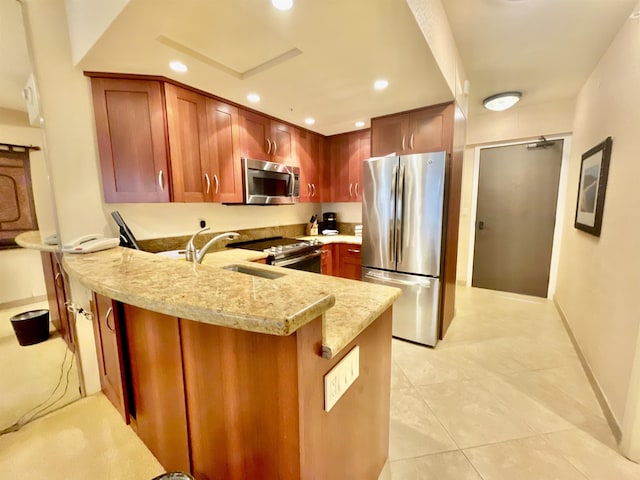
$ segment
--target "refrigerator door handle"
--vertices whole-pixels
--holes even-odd
[[[392,215],[389,222],[389,261],[394,263],[395,259],[395,238],[394,231],[395,219],[393,215]],[[396,206],[392,203],[397,200],[396,199],[396,194],[397,172],[398,167],[397,165],[392,168],[391,183],[391,211],[394,212]]]
[[[368,272],[365,274],[365,278],[376,280],[390,284],[400,285],[405,286],[419,286],[423,288],[430,288],[432,283],[428,280],[423,280],[419,282],[408,281],[386,277],[383,275],[376,274],[372,272]]]
[[[401,165],[399,173],[398,184],[397,204],[396,223],[396,227],[397,231],[396,236],[396,241],[397,259],[398,263],[402,263],[403,253],[403,249],[404,211],[404,198],[405,166]]]

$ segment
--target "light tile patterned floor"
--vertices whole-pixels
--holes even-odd
[[[393,344],[390,458],[378,480],[636,480],[640,478],[640,466],[616,453],[615,442],[552,303],[548,301],[484,290],[462,288],[458,290],[457,316],[446,339],[433,350],[394,340]],[[161,467],[100,393],[31,423],[18,432],[0,437],[0,470],[4,477],[31,480],[113,480],[145,480],[159,473]]]
[[[378,480],[548,480],[623,480],[640,479],[640,466],[617,454],[616,443],[554,306],[551,301],[480,289],[458,288],[457,315],[445,340],[432,350],[397,340],[393,340],[391,432],[389,461]]]

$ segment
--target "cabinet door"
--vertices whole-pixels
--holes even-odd
[[[63,273],[58,263],[55,253],[41,252],[41,257],[50,315],[50,320],[68,346],[71,351],[75,353],[75,348],[74,337],[71,331],[71,326],[66,306],[66,295],[64,287],[64,282]]]
[[[350,201],[362,201],[361,180],[363,162],[370,157],[370,130],[364,130],[350,134],[349,149],[349,167]]]
[[[329,142],[329,153],[328,157],[331,167],[331,201],[336,202],[346,202],[350,201],[353,194],[353,184],[350,190],[349,173],[349,134],[341,134],[330,137]]]
[[[271,134],[269,138],[271,142],[271,161],[278,163],[286,164],[290,165],[293,161],[294,151],[293,130],[290,126],[277,122],[271,121]]]
[[[129,406],[125,381],[125,376],[121,334],[121,321],[116,302],[107,297],[93,293],[93,323],[94,333],[102,391],[124,418],[126,423],[129,423]]]
[[[313,133],[303,130],[296,129],[294,138],[296,155],[294,164],[300,167],[300,202],[320,202],[319,179],[318,167],[321,148],[321,138]]]
[[[257,160],[270,161],[270,154],[272,149],[270,136],[271,132],[270,120],[266,117],[243,109],[239,109],[240,127],[240,146],[241,156],[247,158]]]
[[[179,325],[177,318],[142,309],[128,304],[123,304],[133,395],[132,415],[135,416],[138,435],[166,470],[171,471],[190,471],[189,445]]]
[[[361,280],[361,248],[359,245],[351,244],[339,244],[339,250],[340,268],[339,277],[357,280]]]
[[[227,104],[211,99],[207,99],[207,112],[209,135],[209,150],[214,165],[213,176],[208,176],[207,187],[212,189],[214,201],[222,203],[239,203],[243,202],[242,179],[242,168],[240,156],[239,127],[239,117],[237,108]]]
[[[409,116],[409,147],[412,153],[424,153],[442,151],[451,151],[453,120],[453,103],[448,105],[432,107],[413,112]]]
[[[409,148],[409,138],[407,138],[408,124],[408,117],[404,114],[400,114],[390,116],[371,119],[371,156],[379,157],[395,153],[401,155],[407,152]]]
[[[333,261],[333,244],[327,244],[320,248],[321,258],[321,273],[325,275],[329,275],[334,276]]]
[[[204,96],[171,84],[165,84],[172,178],[173,194],[174,201],[183,202],[197,202],[212,201],[213,193],[211,182],[212,175],[211,160],[209,153],[206,100]]]
[[[168,202],[170,198],[166,141],[164,104],[160,82],[152,81],[92,78],[92,90],[105,203],[153,202]]]

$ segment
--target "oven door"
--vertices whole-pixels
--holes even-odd
[[[299,201],[299,168],[276,163],[248,159],[244,158],[245,204],[252,204],[264,205],[277,204],[291,204]]]
[[[321,255],[320,250],[312,253],[300,256],[273,261],[271,265],[316,273],[321,273]]]

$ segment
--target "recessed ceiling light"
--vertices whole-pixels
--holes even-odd
[[[254,93],[251,93],[246,96],[247,100],[253,103],[256,103],[260,101],[260,97],[258,94]]]
[[[305,120],[305,124],[310,125],[314,125],[315,123],[315,119],[310,117],[307,117]]]
[[[483,102],[484,107],[490,110],[495,111],[504,111],[513,106],[521,99],[522,93],[518,91],[511,91],[509,92],[505,92],[490,96],[484,99]]]
[[[285,11],[291,9],[293,5],[293,0],[271,0],[272,5],[277,9],[280,10]]]
[[[389,84],[388,80],[380,79],[374,82],[374,88],[377,90],[382,90],[386,88]]]
[[[181,73],[185,72],[189,69],[188,68],[183,62],[179,61],[170,61],[169,65],[171,69],[177,72],[181,72]]]
[[[355,125],[357,128],[361,128],[365,126],[365,122],[363,121],[357,121],[356,120]]]

